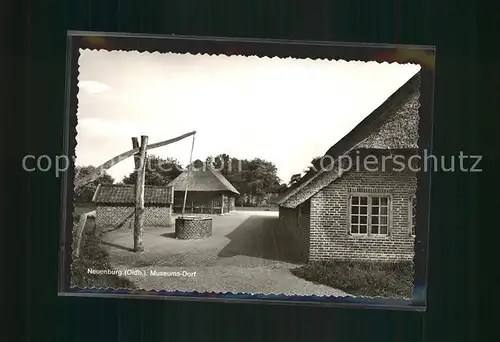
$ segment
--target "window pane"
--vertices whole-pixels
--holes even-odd
[[[359,204],[359,197],[352,197],[351,202],[354,206],[355,205]]]
[[[380,217],[380,224],[384,224],[387,225],[388,223],[388,218],[387,216],[384,216]]]
[[[373,197],[372,200],[372,205],[378,205],[379,203],[379,197]]]
[[[384,197],[380,198],[380,204],[383,205],[387,205],[388,203],[388,198]]]
[[[366,197],[361,197],[360,200],[361,205],[367,205],[368,203],[368,198]]]
[[[363,224],[367,224],[367,216],[360,216],[360,223]]]
[[[378,224],[379,222],[379,217],[375,216],[372,216],[372,220],[371,218],[372,224]]]
[[[388,208],[386,207],[381,207],[380,210],[380,214],[383,215],[387,215],[388,213]]]
[[[379,207],[372,207],[372,215],[378,215],[379,213]]]
[[[367,208],[366,206],[364,207],[360,207],[360,214],[365,215],[367,215]]]
[[[355,223],[355,224],[359,223],[359,217],[357,216],[352,216],[351,219],[351,223]]]
[[[388,234],[388,227],[386,226],[380,226],[380,234]]]
[[[353,234],[359,233],[359,226],[355,224],[353,225],[351,225],[351,233],[355,233]]]
[[[358,214],[359,212],[359,207],[355,206],[354,205],[351,209],[351,213],[354,214]]]
[[[415,225],[413,225],[412,228],[412,235],[416,235],[415,230]]]
[[[379,227],[377,226],[379,225],[372,225],[371,230],[372,234],[378,234]]]
[[[366,234],[367,232],[367,225],[360,225],[359,228],[359,232],[362,234]]]

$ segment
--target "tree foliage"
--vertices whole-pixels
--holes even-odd
[[[288,184],[282,183],[277,174],[278,170],[274,163],[261,158],[245,159],[232,158],[229,154],[224,153],[214,156],[208,156],[204,161],[218,171],[241,193],[237,201],[237,205],[244,205],[255,206],[270,205],[273,198],[287,190],[289,185],[291,185],[301,178],[300,174],[294,175]],[[175,158],[163,158],[153,155],[148,155],[147,160],[145,180],[145,185],[153,185],[164,186],[168,184],[183,172],[183,167]],[[136,178],[136,173],[132,172],[122,180],[122,184],[135,184]],[[311,163],[314,165],[318,164],[321,157],[315,157]]]
[[[313,158],[311,161],[311,167],[313,167],[317,169],[321,168],[321,161],[323,157],[324,156],[320,156]]]
[[[285,183],[283,183],[278,186],[278,187],[274,189],[278,195],[279,194],[283,193],[288,189],[288,185]]]
[[[113,184],[114,180],[112,176],[105,172],[99,178],[92,182],[86,185],[75,190],[74,198],[75,202],[82,203],[90,203],[99,184]],[[97,169],[93,166],[89,165],[90,166],[75,166],[75,182],[81,181],[87,177]]]
[[[148,155],[146,158],[145,185],[166,186],[184,171],[179,161],[174,158],[163,158],[153,155]],[[135,184],[137,177],[136,172],[132,172],[122,180],[123,184]]]
[[[311,171],[320,171],[322,167],[327,167],[329,163],[329,159],[325,159],[322,163],[323,156],[319,156],[312,159],[309,165],[304,171],[304,173],[307,173]]]
[[[302,177],[309,172],[316,172],[320,171],[322,167],[324,167],[328,166],[328,160],[324,161],[323,166],[322,163],[323,156],[317,156],[311,160],[310,165],[304,170],[303,174],[299,173],[295,174],[292,175],[288,183],[289,187],[290,186],[299,182]]]
[[[220,172],[239,191],[241,196],[237,199],[237,204],[252,205],[268,205],[272,196],[282,190],[285,185],[280,183],[280,180],[277,174],[277,167],[271,162],[258,157],[250,160],[233,158],[226,154],[220,154],[216,156],[210,156],[206,158],[206,163],[210,165],[216,170]]]
[[[296,183],[301,179],[302,175],[300,174],[293,174],[290,179],[288,185],[291,186]]]

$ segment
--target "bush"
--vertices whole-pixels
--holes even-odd
[[[94,235],[93,229],[88,229],[92,227],[85,227],[82,238],[79,257],[73,256],[73,262],[71,266],[71,285],[80,288],[87,288],[91,287],[102,288],[112,288],[116,289],[120,288],[133,289],[137,288],[132,282],[125,278],[122,278],[116,275],[100,275],[90,274],[86,271],[90,268],[98,270],[111,270],[112,268],[109,262],[109,257],[107,251],[101,247],[101,241],[99,237]]]
[[[322,261],[320,262],[312,262],[307,265],[297,268],[291,270],[292,274],[303,279],[342,290],[349,294],[359,296],[365,296],[398,297],[411,298],[413,289],[413,262],[372,262],[350,261]]]
[[[76,215],[81,215],[81,214],[96,210],[96,207],[94,203],[82,203],[76,202],[75,204],[74,202],[74,207],[73,214]]]

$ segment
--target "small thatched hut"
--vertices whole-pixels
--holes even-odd
[[[225,214],[235,210],[235,198],[240,195],[237,190],[222,174],[206,163],[197,160],[180,175],[168,185],[174,189],[174,201],[173,210],[176,214],[182,212],[186,187],[187,185],[187,195],[185,213],[221,214]]]

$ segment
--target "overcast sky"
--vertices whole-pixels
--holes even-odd
[[[130,149],[132,136],[148,135],[150,144],[181,135],[193,130],[197,130],[193,159],[224,153],[239,159],[259,157],[273,162],[277,166],[279,177],[287,183],[292,174],[299,173],[307,167],[312,158],[322,155],[384,101],[419,70],[421,66],[369,62],[321,61],[231,56],[214,56],[82,50],[80,59],[78,124],[77,133],[76,164],[98,166],[112,157]],[[192,140],[188,139],[150,151],[157,156],[177,158],[184,165],[188,163]],[[109,173],[118,181],[133,170],[133,159],[127,159],[110,169]]]

